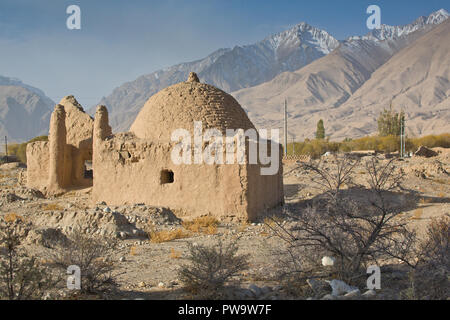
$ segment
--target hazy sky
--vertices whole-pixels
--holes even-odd
[[[0,0],[0,75],[19,78],[26,83],[41,89],[57,103],[64,95],[73,94],[85,108],[91,107],[116,87],[137,77],[177,63],[190,61],[202,58],[219,48],[250,44],[304,21],[316,27],[324,29],[340,40],[349,36],[366,34],[366,8],[371,4],[378,4],[382,11],[382,23],[394,25],[408,24],[418,17],[443,8],[450,11],[449,0],[404,1],[326,0],[164,0],[157,1],[147,0],[79,0]],[[81,7],[81,30],[68,30],[66,26],[66,8],[73,3]]]

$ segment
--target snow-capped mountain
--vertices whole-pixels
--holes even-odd
[[[11,78],[0,76],[0,136],[8,136],[9,141],[14,141],[18,142],[25,141],[36,136],[48,133],[48,128],[51,112],[55,104],[52,100],[45,95],[41,90],[23,83],[19,80],[15,78]]]
[[[367,35],[362,37],[353,37],[354,40],[360,38],[364,40],[372,40],[376,41],[393,40],[406,36],[414,32],[425,28],[430,25],[436,25],[441,23],[449,18],[449,13],[445,9],[441,9],[427,16],[422,16],[415,20],[413,23],[402,26],[397,26],[381,25],[380,29],[376,29],[372,31]]]
[[[271,36],[261,41],[251,45],[237,46],[231,49],[220,49],[203,59],[192,62],[180,64],[142,76],[115,89],[109,96],[102,99],[99,103],[106,105],[110,112],[111,123],[116,131],[127,130],[145,102],[151,95],[168,86],[186,80],[189,72],[194,71],[199,75],[201,81],[214,85],[228,92],[257,85],[270,80],[282,72],[296,70],[326,55],[339,46],[339,42],[325,31],[313,27],[305,23],[301,23],[288,30]]]
[[[282,73],[270,81],[254,87],[242,89],[232,93],[248,113],[250,118],[257,127],[272,128],[281,125],[283,100],[287,99],[289,104],[289,134],[299,139],[312,138],[317,121],[322,118],[332,139],[342,139],[346,137],[359,137],[376,132],[376,118],[383,107],[389,107],[389,101],[398,102],[402,107],[415,111],[423,107],[426,114],[437,108],[441,111],[439,115],[443,120],[450,115],[448,95],[450,88],[446,72],[448,68],[445,54],[437,54],[447,52],[445,32],[448,32],[448,13],[444,10],[440,10],[427,17],[421,17],[413,23],[404,26],[392,27],[386,26],[363,37],[352,37],[342,42],[340,46],[330,54],[296,71]],[[439,126],[429,122],[422,122],[420,117],[410,112],[416,130],[409,126],[410,134],[424,134],[448,130],[448,126]],[[439,34],[432,36],[431,32],[438,28]],[[408,55],[400,53],[409,48]],[[429,41],[418,41],[429,36]]]

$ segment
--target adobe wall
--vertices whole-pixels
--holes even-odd
[[[27,158],[27,187],[35,189],[41,189],[47,185],[48,181],[49,159],[49,142],[45,141],[40,141],[27,144],[26,152]]]
[[[84,164],[86,160],[92,160],[93,146],[93,124],[94,120],[86,113],[73,96],[67,96],[62,99],[60,104],[56,105],[51,117],[50,122],[49,139],[48,143],[42,143],[38,142],[28,144],[27,149],[27,186],[38,189],[48,194],[55,194],[63,192],[67,189],[73,187],[81,187],[92,186],[92,179],[84,177],[85,169]]]
[[[261,165],[240,164],[210,165],[206,164],[174,165],[170,156],[173,144],[157,144],[137,138],[131,133],[120,133],[103,141],[99,139],[95,141],[94,160],[94,185],[92,195],[94,203],[104,201],[110,205],[116,205],[140,203],[151,205],[168,207],[177,211],[177,215],[192,218],[202,215],[210,214],[219,218],[232,217],[242,220],[254,220],[267,209],[282,205],[284,200],[281,162],[282,158],[281,145],[279,155],[279,169],[276,175],[261,175]],[[160,178],[162,170],[171,170],[174,174],[174,183],[161,184]]]
[[[93,126],[94,120],[86,113],[84,111],[82,107],[73,96],[66,96],[58,103],[63,106],[66,113],[65,121],[66,133],[66,145],[67,143],[65,166],[70,172],[65,178],[65,184],[68,186],[88,186],[92,185],[92,180],[84,178],[84,162],[87,160],[92,160],[92,144]]]
[[[284,204],[283,174],[282,157],[282,148],[280,144],[279,159],[279,168],[277,174],[271,175],[261,175],[261,167],[268,167],[268,165],[252,164],[248,164],[246,167],[246,171],[248,182],[248,210],[249,220],[254,220],[266,210]],[[269,149],[270,151],[270,142],[269,145]]]
[[[94,152],[94,185],[92,195],[94,202],[104,201],[111,205],[141,203],[178,209],[177,215],[191,218],[206,214],[212,214],[217,217],[234,216],[240,219],[246,219],[248,206],[245,187],[245,165],[208,165],[204,164],[180,165],[174,165],[170,157],[172,144],[156,144],[136,138],[132,133],[123,133],[115,136],[111,139],[95,143],[96,148]],[[174,183],[161,184],[160,179],[162,170],[171,170],[174,174]]]

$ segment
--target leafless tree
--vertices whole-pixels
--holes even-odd
[[[353,173],[360,160],[336,154],[333,159],[327,164],[321,161],[315,161],[302,165],[303,170],[313,174],[313,181],[322,193],[312,205],[302,210],[287,210],[286,213],[289,223],[283,224],[276,220],[269,225],[276,234],[287,243],[287,258],[290,262],[291,269],[284,275],[294,275],[302,279],[312,277],[328,277],[332,275],[354,284],[366,274],[364,268],[369,264],[378,264],[379,259],[390,257],[386,250],[387,244],[394,242],[401,233],[410,236],[410,232],[406,227],[406,221],[397,218],[400,211],[387,200],[387,196],[395,191],[402,180],[402,173],[395,168],[394,160],[383,163],[373,156],[365,164],[368,178],[366,187],[356,185],[353,181]],[[336,260],[333,268],[320,268],[320,256],[333,256]],[[354,195],[358,191],[362,194],[359,198]]]
[[[248,255],[237,255],[238,246],[235,242],[231,242],[225,245],[220,239],[217,245],[210,246],[196,245],[198,246],[189,245],[189,250],[190,254],[188,258],[190,263],[181,267],[178,273],[180,279],[188,291],[199,295],[204,298],[220,298],[221,290],[229,279],[248,267]]]
[[[115,247],[115,242],[111,240],[100,239],[93,236],[84,234],[78,231],[71,234],[67,240],[58,244],[54,250],[48,253],[48,258],[52,267],[59,271],[59,274],[63,275],[61,282],[65,286],[67,278],[67,268],[72,265],[79,266],[81,273],[81,286],[80,293],[84,294],[89,293],[103,293],[114,288],[116,285],[115,279],[113,275],[113,271],[115,267],[113,262],[108,258]]]

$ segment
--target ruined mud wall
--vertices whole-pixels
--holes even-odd
[[[103,201],[113,205],[143,203],[177,209],[180,216],[193,217],[207,214],[211,214],[217,217],[234,216],[245,220],[248,206],[243,181],[245,177],[241,171],[244,165],[195,165],[174,165],[170,157],[171,144],[156,144],[143,140],[138,139],[131,133],[117,135],[111,139],[96,143],[96,148],[94,152],[94,184],[92,196],[95,202]],[[173,172],[173,183],[162,183],[162,172]]]
[[[248,208],[249,220],[254,220],[266,210],[272,208],[282,205],[284,202],[283,175],[282,156],[282,148],[278,143],[279,147],[279,165],[277,173],[273,175],[265,175],[261,174],[261,167],[268,167],[271,165],[249,164],[246,166],[247,188]],[[269,153],[271,149],[270,146],[272,142],[267,142]]]
[[[82,107],[73,96],[66,96],[58,103],[63,106],[66,113],[65,123],[66,129],[66,143],[68,147],[66,150],[66,167],[69,171],[65,178],[65,184],[69,186],[87,186],[92,185],[92,180],[84,178],[84,172],[85,168],[84,164],[86,160],[92,160],[92,144],[93,126],[94,120],[86,113],[84,111]]]
[[[27,144],[26,152],[27,158],[27,187],[35,189],[41,189],[46,186],[48,182],[49,162],[49,142],[45,141],[40,141]]]

